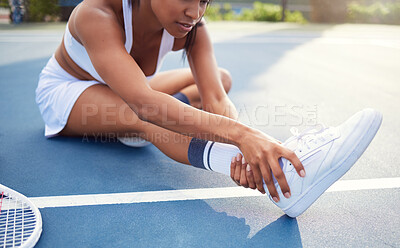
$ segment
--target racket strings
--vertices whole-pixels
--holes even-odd
[[[2,193],[0,203],[0,248],[19,247],[31,236],[34,231],[36,227],[36,216],[34,212],[30,207],[30,206],[14,197]]]

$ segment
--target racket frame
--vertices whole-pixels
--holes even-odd
[[[42,220],[40,212],[38,209],[27,197],[20,193],[1,184],[0,183],[1,200],[0,211],[1,213],[1,208],[3,201],[4,196],[11,197],[25,204],[31,209],[34,214],[36,221],[35,227],[34,230],[28,239],[22,242],[20,247],[23,248],[33,248],[39,239],[42,231]],[[7,247],[9,246],[5,246],[3,247]]]

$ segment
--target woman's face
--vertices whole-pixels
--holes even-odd
[[[160,23],[170,34],[176,38],[183,38],[190,32],[194,25],[200,21],[206,10],[209,0],[151,0],[151,6],[154,13]]]

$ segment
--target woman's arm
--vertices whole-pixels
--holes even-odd
[[[233,144],[238,146],[241,134],[245,130],[251,129],[228,118],[198,110],[185,104],[166,94],[153,90],[148,86],[146,77],[136,62],[125,49],[124,44],[124,34],[113,12],[102,9],[84,6],[81,6],[75,20],[75,27],[76,33],[85,47],[96,70],[103,79],[109,85],[112,90],[124,99],[132,109],[141,119],[152,123],[170,130],[176,132],[194,137]]]
[[[229,118],[199,110],[182,103],[169,95],[153,90],[147,85],[145,76],[136,62],[125,50],[123,30],[112,10],[103,9],[82,5],[79,10],[80,14],[76,16],[75,27],[76,33],[85,47],[96,70],[114,92],[124,100],[141,119],[178,133],[209,140],[233,144],[239,147],[248,162],[252,166],[255,182],[259,190],[263,192],[263,177],[272,196],[279,197],[272,179],[272,172],[278,181],[283,193],[290,192],[287,182],[278,162],[279,157],[286,157],[292,162],[299,173],[303,168],[300,162],[294,153],[276,143],[267,135],[259,131],[246,126]]]
[[[189,54],[188,52],[188,58],[189,64],[199,91],[202,102],[203,110],[213,113],[229,117],[233,119],[238,119],[238,114],[236,108],[228,97],[223,87],[220,76],[211,41],[205,22],[203,22],[201,26],[198,27],[195,42]]]

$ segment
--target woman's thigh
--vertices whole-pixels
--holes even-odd
[[[71,111],[66,125],[60,134],[63,135],[74,136],[89,135],[110,134],[110,133],[124,136],[130,133],[141,133],[150,129],[147,127],[153,124],[141,120],[122,98],[116,94],[107,85],[97,84],[87,88],[79,97],[75,103]],[[190,70],[182,69],[161,73],[151,81],[156,83],[153,89],[171,94],[178,91],[186,85],[190,85],[190,80],[193,80]],[[157,83],[161,80],[170,87],[163,87],[165,86]]]
[[[111,133],[121,135],[125,135],[128,133],[140,133],[144,130],[148,130],[148,126],[152,124],[140,120],[134,111],[116,94],[106,85],[97,84],[88,88],[79,96],[72,109],[65,127],[61,132],[62,135],[81,135],[102,134]],[[172,95],[186,88],[194,87],[195,81],[190,69],[178,69],[160,73],[149,82],[150,86],[155,90]],[[222,82],[226,91],[229,91],[231,83],[229,72],[223,69],[218,69],[220,70]]]
[[[97,84],[86,89],[77,100],[70,114],[67,124],[60,134],[67,136],[88,136],[113,135],[110,137],[116,137],[139,136],[151,142],[165,154],[175,160],[182,163],[189,164],[187,153],[188,148],[191,138],[168,130],[147,122],[141,121],[134,111],[117,95],[106,85]]]
[[[141,121],[134,111],[116,94],[106,85],[96,84],[86,89],[79,97],[75,103],[71,111],[65,128],[61,131],[61,135],[90,135],[107,134],[111,133],[120,135],[124,135],[128,133],[141,131],[145,123]]]

